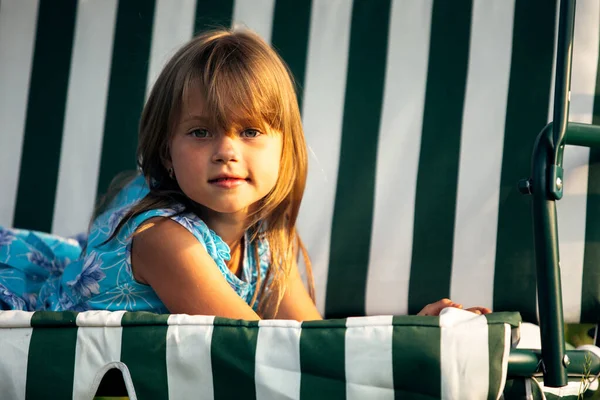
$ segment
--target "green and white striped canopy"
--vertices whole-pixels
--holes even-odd
[[[530,156],[535,136],[551,118],[557,0],[177,0],[95,0],[89,1],[1,0],[0,13],[0,224],[70,235],[85,230],[95,201],[118,171],[134,169],[137,125],[146,94],[168,56],[195,33],[211,26],[245,25],[257,31],[282,54],[297,79],[306,137],[310,148],[309,179],[298,225],[314,263],[319,309],[331,317],[354,315],[405,314],[446,296],[468,305],[483,305],[498,310],[521,311],[525,320],[536,320],[536,296],[530,200],[517,192],[517,181],[529,175]],[[600,314],[600,187],[599,150],[570,147],[565,151],[565,197],[559,204],[559,230],[565,315],[568,321],[598,322]],[[600,103],[597,99],[600,5],[597,0],[577,1],[570,120],[600,124]]]
[[[519,327],[520,319],[517,313],[502,313],[480,316],[452,308],[439,317],[376,316],[300,323],[295,321],[275,320],[255,322],[228,320],[215,317],[96,311],[82,313],[30,312],[12,311],[0,312],[0,394],[6,399],[92,399],[104,373],[111,368],[119,368],[123,374],[130,398],[153,399],[376,399],[466,399],[498,399],[505,385],[512,328]]]

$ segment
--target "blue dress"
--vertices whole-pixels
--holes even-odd
[[[255,292],[258,269],[264,281],[270,260],[269,244],[262,235],[251,244],[248,232],[245,236],[242,275],[240,279],[227,268],[226,261],[230,259],[230,250],[226,243],[194,213],[186,212],[181,204],[175,204],[170,208],[156,209],[145,212],[128,221],[113,239],[103,244],[108,239],[131,206],[149,192],[143,176],[138,176],[118,194],[107,211],[97,217],[90,229],[84,252],[85,240],[67,239],[37,232],[4,228],[0,227],[0,309],[66,311],[105,310],[148,311],[158,313],[168,313],[167,309],[150,286],[139,283],[133,278],[131,266],[131,236],[144,221],[157,216],[168,217],[185,228],[202,244],[232,288],[249,304]],[[254,246],[258,246],[258,260],[254,258],[255,250]]]

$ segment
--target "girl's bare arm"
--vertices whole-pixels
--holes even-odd
[[[321,320],[322,318],[307,291],[303,283],[296,263],[294,263],[292,268],[286,290],[279,308],[276,318],[281,319],[292,319],[300,321],[313,320]]]
[[[259,316],[239,296],[228,284],[213,260],[202,245],[192,234],[179,224],[169,219],[160,217],[149,220],[135,233],[132,244],[132,266],[134,277],[139,283],[149,284],[172,314],[213,315],[232,319],[259,320]]]

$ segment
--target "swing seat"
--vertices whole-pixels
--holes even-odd
[[[517,191],[517,182],[531,173],[531,151],[541,128],[554,118],[551,111],[559,4],[545,0],[449,2],[426,0],[349,1],[183,1],[175,7],[169,2],[129,1],[67,2],[0,0],[0,225],[70,237],[85,231],[95,203],[118,172],[135,170],[138,119],[149,89],[168,57],[196,32],[215,26],[244,25],[258,32],[280,52],[295,76],[309,153],[309,176],[297,226],[313,262],[318,309],[329,319],[321,322],[262,321],[258,324],[211,317],[99,311],[76,313],[0,311],[0,392],[11,398],[57,397],[92,398],[96,392],[144,398],[486,398],[513,397],[530,392],[536,397],[569,396],[568,390],[537,386],[546,371],[541,350],[517,348],[523,323],[537,323],[559,313],[538,307],[544,288],[537,285],[535,239],[544,233],[533,229],[532,200]],[[564,153],[563,199],[558,203],[562,295],[560,323],[600,323],[600,212],[600,152],[568,141]],[[585,125],[599,122],[597,104],[599,5],[595,0],[579,0],[575,16],[570,122]],[[493,314],[481,317],[447,309],[439,318],[410,317],[427,304],[447,297],[458,303],[491,307]],[[600,372],[600,362],[593,350],[570,350],[567,371],[574,383]],[[532,183],[525,180],[521,188],[526,192]],[[125,384],[101,379],[114,376]]]

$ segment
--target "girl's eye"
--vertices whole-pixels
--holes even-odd
[[[195,129],[189,132],[190,135],[197,138],[206,138],[211,136],[210,132],[206,129],[200,128],[196,129]]]
[[[242,136],[246,138],[255,138],[261,135],[261,132],[257,130],[253,129],[247,129],[241,133]]]

